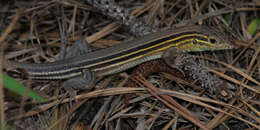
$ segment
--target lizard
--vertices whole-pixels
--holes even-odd
[[[145,62],[161,58],[168,62],[164,59],[170,58],[169,54],[171,54],[174,50],[177,53],[182,53],[204,51],[211,51],[235,48],[232,44],[232,39],[216,28],[202,25],[192,25],[194,26],[189,26],[172,29],[165,30],[150,34],[144,36],[133,40],[126,41],[114,46],[108,48],[102,49],[96,51],[90,52],[80,55],[67,57],[66,59],[53,62],[37,64],[38,63],[23,63],[12,61],[6,61],[6,64],[12,68],[9,72],[12,72],[9,74],[17,74],[21,77],[26,77],[31,79],[40,80],[55,80],[66,79],[72,82],[78,81],[79,77],[85,77],[82,79],[87,79],[86,85],[87,84],[91,83],[96,77],[109,75],[121,72]],[[84,40],[80,43],[87,44],[85,40]]]

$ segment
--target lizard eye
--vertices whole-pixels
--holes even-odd
[[[217,39],[211,38],[209,39],[210,43],[214,44],[218,41],[215,40]]]

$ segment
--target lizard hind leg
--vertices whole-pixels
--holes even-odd
[[[93,83],[95,78],[94,79],[94,74],[89,70],[87,69],[82,71],[82,75],[80,76],[75,77],[70,79],[63,82],[62,81],[61,87],[66,90],[66,91],[71,92],[74,90],[86,89],[87,88]]]
[[[94,76],[90,69],[85,69],[83,70],[82,71],[82,75],[75,77],[74,77],[63,82],[61,85],[62,88],[69,92],[72,92],[74,90],[83,89],[88,88],[88,87],[94,80]],[[85,54],[91,52],[90,46],[89,45],[85,39],[86,38],[82,38],[74,42],[68,52],[66,52],[65,59]]]

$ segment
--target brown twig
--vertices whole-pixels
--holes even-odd
[[[170,97],[171,96],[165,95],[160,95],[154,94],[160,92],[160,90],[155,87],[149,82],[146,81],[142,75],[139,75],[138,79],[135,80],[137,80],[141,83],[146,87],[147,87],[149,92],[158,99],[173,110],[175,111],[186,119],[190,121],[195,124],[201,128],[205,130],[209,130],[203,123],[199,121],[199,119],[188,110],[184,107],[182,106]]]

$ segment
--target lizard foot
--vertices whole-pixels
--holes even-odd
[[[89,87],[94,81],[94,77],[93,73],[89,70],[83,70],[82,73],[83,75],[82,76],[78,76],[68,80],[64,81],[61,86],[63,89],[69,92],[73,92],[73,90],[85,89]]]

